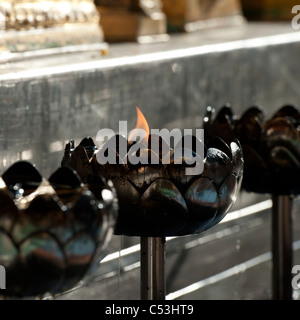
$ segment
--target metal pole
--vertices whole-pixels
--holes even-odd
[[[141,300],[165,300],[165,244],[166,242],[164,237],[141,237],[141,288],[140,286],[141,292]]]
[[[292,243],[293,239],[292,228],[292,199],[290,196],[280,195],[273,195],[272,200],[273,200],[272,215],[272,252],[273,272],[272,276],[273,292],[273,300],[293,300],[292,294],[293,292],[291,283],[292,279],[292,272],[293,250]]]

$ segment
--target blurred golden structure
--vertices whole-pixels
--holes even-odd
[[[162,10],[162,5],[161,0],[95,0],[95,3],[101,15],[101,23],[104,33],[105,40],[109,42],[116,42],[131,41],[143,43],[162,41],[166,41],[170,38],[167,33],[167,21],[165,13]]]
[[[163,5],[163,9],[167,16],[169,31],[184,31],[188,32],[206,28],[230,25],[238,25],[244,22],[245,20],[243,16],[240,0],[162,0]]]
[[[103,34],[99,22],[100,17],[93,0],[52,0],[48,1],[30,0],[8,0],[0,2],[0,51],[21,52],[39,49],[43,49],[73,45],[82,45],[100,43],[103,41]]]

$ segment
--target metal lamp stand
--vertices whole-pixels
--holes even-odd
[[[272,198],[273,203],[272,212],[272,254],[273,270],[272,274],[273,296],[273,300],[293,300],[292,284],[291,286],[292,277],[291,270],[292,272],[293,250],[292,209],[292,197],[287,195],[273,195]]]
[[[140,270],[141,274],[141,285],[140,290],[141,300],[165,300],[165,247],[166,241],[164,237],[141,237],[141,266]]]

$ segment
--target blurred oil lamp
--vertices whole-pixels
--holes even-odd
[[[96,177],[101,176],[112,181],[116,189],[119,202],[119,212],[115,230],[115,235],[137,236],[141,238],[141,299],[146,300],[157,299],[161,300],[165,299],[164,267],[165,263],[165,237],[198,234],[207,230],[221,221],[235,201],[241,185],[243,173],[243,157],[239,143],[236,139],[228,144],[218,138],[205,149],[202,141],[195,136],[190,136],[192,143],[188,146],[184,136],[173,148],[162,137],[149,132],[149,127],[141,112],[138,108],[138,114],[137,127],[146,129],[147,133],[142,140],[138,148],[134,148],[138,144],[135,138],[135,131],[130,132],[128,139],[122,135],[115,135],[98,148],[91,138],[84,138],[76,148],[70,142],[66,147],[65,154],[61,164],[75,168],[82,167],[82,171],[78,171],[82,178],[92,189],[97,188]],[[116,164],[102,163],[99,159],[99,154],[108,150],[115,155]],[[202,172],[192,175],[187,175],[187,169],[191,169],[191,158],[197,159],[202,165]],[[133,153],[139,157],[139,163],[131,163]],[[199,151],[203,146],[203,155]]]
[[[13,53],[22,53],[30,51],[38,51],[43,50],[48,53],[50,49],[57,49],[55,52],[61,52],[57,48],[64,48],[64,51],[83,47],[92,46],[96,49],[107,47],[104,41],[102,29],[99,23],[100,17],[93,0],[51,0],[47,1],[33,0],[7,0],[0,3],[0,52]]]
[[[54,295],[70,289],[91,272],[95,269],[107,252],[112,236],[117,214],[117,200],[110,185],[103,183],[102,194],[96,198],[81,180],[74,170],[66,167],[57,169],[48,180],[44,179],[30,162],[20,161],[15,163],[3,173],[1,180],[0,199],[1,206],[0,215],[0,264],[6,269],[6,289],[0,293],[9,297],[41,297],[47,293]]]
[[[101,25],[103,29],[105,40],[109,42],[128,42],[150,43],[155,42],[168,41],[169,37],[167,33],[167,21],[165,13],[162,10],[161,0],[95,0],[95,3],[101,15]]]
[[[253,106],[246,110],[240,118],[234,114],[230,105],[226,105],[215,115],[214,109],[209,107],[204,118],[204,128],[208,138],[213,134],[219,135],[225,142],[235,138],[239,139],[243,150],[245,164],[242,188],[251,192],[271,194],[273,202],[272,224],[273,280],[273,299],[292,299],[291,275],[292,263],[292,198],[300,194],[300,112],[292,105],[284,105],[268,119],[261,107]]]
[[[243,16],[241,4],[239,0],[162,0],[163,6],[163,11],[166,13],[168,22],[168,29],[170,32],[181,31],[189,32],[214,27],[234,26],[240,25],[246,21]]]

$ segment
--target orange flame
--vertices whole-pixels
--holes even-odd
[[[146,136],[142,141],[143,143],[147,144],[148,142],[150,131],[149,126],[147,122],[145,117],[141,111],[138,107],[136,107],[137,115],[137,120],[135,129],[140,129],[144,130],[145,131],[147,135]],[[130,141],[133,140],[136,135],[136,134],[135,130],[132,130],[128,140]]]

